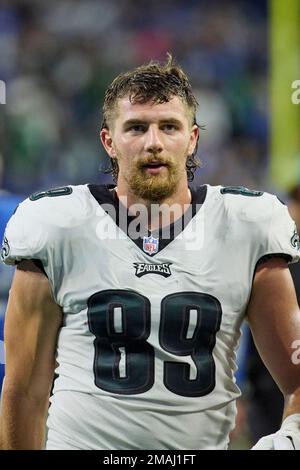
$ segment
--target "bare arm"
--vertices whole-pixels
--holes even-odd
[[[258,350],[265,364],[284,395],[285,400],[284,417],[300,412],[300,364],[293,363],[292,356],[294,350],[292,346],[293,342],[300,339],[300,313],[291,276],[286,262],[282,259],[272,259],[259,266],[255,276],[250,300],[247,313],[254,340]]]
[[[22,261],[16,271],[10,293],[6,315],[4,332],[6,353],[6,372],[3,386],[1,402],[1,445],[3,449],[40,449],[44,448],[45,432],[45,426],[55,363],[55,352],[58,332],[62,319],[61,309],[54,301],[47,277],[35,267],[31,261]]]

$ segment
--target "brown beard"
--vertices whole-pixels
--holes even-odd
[[[125,178],[131,191],[137,196],[152,203],[160,203],[174,194],[177,188],[180,177],[180,172],[178,166],[170,159],[163,159],[158,155],[151,155],[146,159],[138,160],[137,163],[133,162],[131,171]],[[167,171],[163,171],[163,174],[154,175],[147,173],[145,166],[148,163],[153,161],[158,160],[166,166]]]

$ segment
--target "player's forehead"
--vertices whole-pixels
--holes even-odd
[[[174,95],[168,102],[160,103],[156,103],[152,101],[144,103],[132,103],[128,96],[121,98],[117,101],[116,117],[121,123],[130,120],[134,120],[157,121],[161,120],[174,119],[183,121],[189,118],[189,110],[186,104],[182,100],[182,99]]]

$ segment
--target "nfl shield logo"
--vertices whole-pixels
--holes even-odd
[[[147,253],[151,255],[156,253],[158,252],[159,240],[151,236],[149,237],[144,236],[143,239],[143,250]]]

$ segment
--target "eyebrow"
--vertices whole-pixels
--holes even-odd
[[[141,119],[135,118],[137,119],[130,119],[126,121],[123,123],[123,127],[127,127],[136,125],[147,124],[149,121],[146,119]],[[175,118],[164,118],[159,121],[160,124],[162,124],[166,123],[178,125],[178,126],[182,125],[182,122],[179,120]]]

